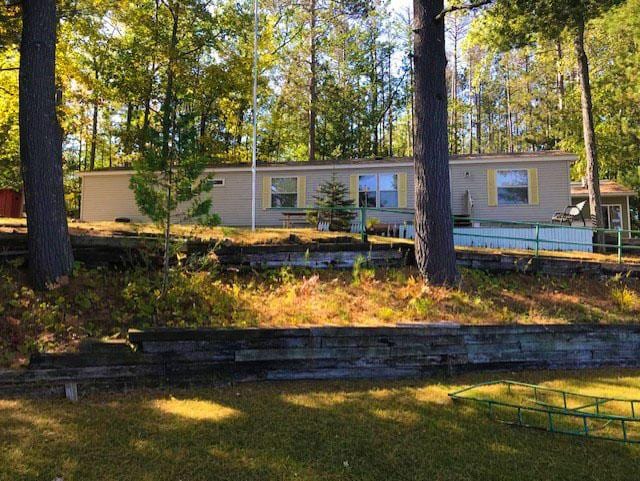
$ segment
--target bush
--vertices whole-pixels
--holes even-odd
[[[375,277],[375,269],[369,267],[367,259],[364,256],[360,255],[355,259],[352,270],[352,282],[355,287],[364,283],[372,281]]]
[[[620,286],[611,288],[611,296],[620,311],[625,312],[632,312],[637,309],[640,304],[640,300],[635,292],[625,286]]]
[[[124,305],[137,325],[145,326],[158,325],[173,327],[201,326],[208,327],[223,327],[233,325],[246,325],[255,321],[243,302],[240,289],[233,285],[223,284],[213,272],[189,272],[183,269],[175,269],[170,272],[168,287],[164,295],[161,295],[161,275],[137,275],[129,281],[123,292]]]

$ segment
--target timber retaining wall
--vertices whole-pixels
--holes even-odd
[[[333,242],[321,242],[274,244],[246,246],[223,243],[192,240],[176,241],[180,249],[188,256],[199,256],[206,255],[213,250],[221,266],[257,269],[276,268],[286,266],[316,269],[331,268],[352,268],[357,258],[363,258],[373,267],[396,267],[415,265],[413,246],[404,242],[384,244],[364,243],[345,237]],[[621,263],[565,257],[542,255],[536,258],[532,253],[504,253],[480,249],[457,249],[456,260],[459,266],[494,272],[512,272],[537,273],[561,276],[585,275],[592,276],[610,276],[618,274],[640,277],[640,263]],[[71,236],[75,259],[89,266],[108,265],[140,265],[150,268],[159,268],[162,264],[162,243],[158,237],[100,237],[99,236]],[[0,263],[14,259],[26,257],[26,234],[0,234]]]
[[[434,325],[426,326],[363,328],[241,329],[157,329],[130,332],[128,342],[86,342],[78,353],[35,355],[28,370],[0,372],[0,394],[14,392],[63,393],[65,384],[73,383],[80,386],[179,385],[268,380],[327,379],[376,379],[419,378],[441,373],[448,374],[473,370],[564,369],[593,368],[605,366],[640,367],[640,326],[619,325],[483,326]]]

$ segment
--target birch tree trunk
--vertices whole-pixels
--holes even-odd
[[[454,283],[456,277],[455,254],[453,240],[453,225],[451,212],[447,118],[447,92],[444,19],[434,20],[443,9],[443,0],[414,0],[414,29],[415,108],[416,126],[414,155],[415,171],[415,219],[416,235],[415,248],[417,265],[425,280],[433,284],[441,285]]]
[[[23,3],[22,10],[23,25],[20,52],[19,99],[20,154],[27,215],[29,266],[31,283],[37,289],[51,288],[65,282],[73,267],[73,256],[68,231],[64,195],[62,163],[62,144],[61,131],[56,114],[55,85],[56,19],[56,0],[30,0]]]

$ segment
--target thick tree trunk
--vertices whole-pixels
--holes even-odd
[[[456,275],[455,254],[453,240],[453,227],[451,211],[447,122],[447,98],[444,20],[434,20],[443,9],[443,0],[414,0],[415,29],[414,42],[415,98],[416,129],[414,154],[415,170],[415,195],[416,259],[419,270],[428,282],[436,284],[449,284],[455,281]]]
[[[29,268],[32,285],[38,289],[52,288],[65,281],[73,267],[73,256],[69,238],[64,197],[62,162],[62,143],[61,132],[56,115],[55,87],[56,13],[56,0],[31,0],[23,3],[23,27],[20,51],[19,106],[20,150],[27,216],[29,261]]]
[[[316,134],[317,112],[317,48],[316,27],[317,19],[316,0],[310,0],[310,66],[309,89],[310,100],[309,109],[309,126],[308,151],[309,161],[315,160],[316,154]]]
[[[588,59],[584,47],[584,23],[580,23],[576,29],[574,40],[575,51],[578,64],[578,74],[581,90],[581,104],[583,127],[583,135],[585,147],[586,169],[586,176],[589,198],[590,211],[593,225],[597,227],[602,227],[601,196],[599,178],[599,167],[597,158],[596,143],[590,83]]]

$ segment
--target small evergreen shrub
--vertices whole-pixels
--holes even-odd
[[[349,197],[348,188],[338,180],[334,173],[332,178],[319,186],[317,193],[314,197],[316,210],[309,212],[307,217],[309,222],[313,225],[317,225],[321,222],[327,222],[329,226],[329,231],[349,231],[352,221],[356,214],[352,209],[355,203]]]

